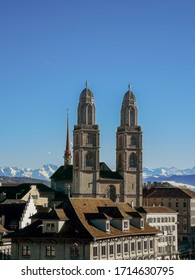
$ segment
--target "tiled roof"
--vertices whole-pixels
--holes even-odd
[[[124,232],[119,229],[112,226],[110,226],[110,232],[105,232],[100,230],[93,226],[88,223],[85,217],[85,213],[89,212],[90,213],[98,213],[98,207],[116,207],[116,204],[109,199],[86,198],[71,198],[70,201],[78,217],[82,224],[93,237],[93,238],[98,239],[110,238],[134,235],[139,235],[156,234],[160,232],[156,229],[146,224],[144,230],[142,229],[137,228],[131,225],[130,230]]]
[[[53,238],[57,237],[64,238],[79,238],[91,240],[95,240],[113,238],[118,238],[127,236],[142,235],[154,235],[159,233],[159,231],[145,223],[144,229],[140,229],[136,227],[131,225],[129,231],[123,231],[111,225],[110,226],[110,231],[108,232],[103,231],[91,224],[89,220],[99,217],[102,218],[102,213],[105,218],[109,218],[105,210],[106,209],[112,209],[116,208],[119,204],[116,205],[114,202],[109,199],[103,198],[98,199],[98,198],[68,198],[55,209],[56,213],[52,216],[57,219],[64,217],[63,210],[65,215],[70,220],[66,220],[64,224],[59,233],[42,233],[42,222],[41,220],[47,217],[46,213],[38,213],[32,217],[37,217],[37,221],[33,223],[25,228],[20,230],[13,235],[19,237],[43,237],[52,236]],[[132,212],[131,206],[127,205],[125,208],[123,204],[121,209],[119,208],[116,212],[118,216],[122,217],[127,216],[127,213],[123,211],[124,209],[129,211],[132,214],[136,213],[135,208]],[[109,213],[110,215],[115,216],[113,213]],[[100,211],[101,208],[105,211]],[[137,212],[139,216],[141,215]]]
[[[163,197],[172,198],[170,197],[179,198],[190,198],[195,197],[195,192],[189,191],[191,190],[181,189],[176,187],[164,188],[161,187],[157,188],[152,188],[148,190],[143,193],[145,198],[153,198]]]
[[[63,209],[52,209],[51,211],[45,212],[39,212],[35,214],[32,217],[31,215],[31,219],[35,219],[48,220],[68,220],[68,219]]]
[[[141,207],[137,208],[137,211],[141,213],[162,213],[160,214],[164,213],[168,214],[168,213],[172,214],[170,213],[178,213],[170,208],[163,206],[154,206],[156,207],[144,206],[146,207]]]

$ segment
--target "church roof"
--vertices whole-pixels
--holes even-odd
[[[60,166],[56,171],[50,178],[50,179],[59,180],[63,180],[70,181],[70,183],[73,179],[73,165],[70,165],[65,168],[64,166]],[[114,171],[111,170],[105,163],[101,162],[100,165],[100,180],[123,180],[123,178],[118,172]]]
[[[82,103],[87,103],[89,102],[92,103],[90,102],[94,103],[94,96],[92,91],[87,87],[84,89],[83,89],[82,93],[81,91],[79,102]]]
[[[192,191],[188,189],[182,189],[175,187],[168,187],[166,188],[160,187],[158,188],[151,188],[150,190],[144,191],[144,196],[148,198],[154,198],[163,197],[172,198],[170,197],[179,198],[195,198],[195,192]]]
[[[65,168],[64,166],[60,166],[56,171],[50,178],[50,179],[59,180],[63,180],[72,181],[73,179],[73,165],[70,165]]]

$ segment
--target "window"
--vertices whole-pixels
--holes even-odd
[[[97,247],[93,247],[93,257],[97,257],[98,255],[98,249],[97,251],[98,248]]]
[[[110,255],[113,255],[114,253],[114,246],[112,245],[111,244],[109,248],[110,252]]]
[[[46,256],[55,256],[55,248],[52,246],[46,246]]]
[[[94,167],[94,162],[95,164],[94,158],[94,154],[92,152],[88,152],[86,155],[86,167]]]
[[[88,124],[91,125],[92,123],[93,116],[92,111],[92,106],[90,105],[88,105]]]
[[[138,242],[138,251],[141,251],[141,242]]]
[[[79,244],[78,243],[74,243],[70,248],[70,257],[78,257],[79,255]]]
[[[124,246],[124,253],[127,253],[129,251],[128,248],[128,243],[125,243]]]
[[[136,140],[135,136],[132,136],[131,139],[131,145],[136,145]]]
[[[150,249],[153,249],[153,240],[150,240]]]
[[[121,244],[117,244],[117,254],[120,254],[121,252]]]
[[[106,231],[110,231],[110,222],[108,221],[106,221]]]
[[[176,202],[176,207],[179,207],[179,202]]]
[[[101,248],[101,255],[104,256],[106,255],[106,246],[104,244]]]
[[[124,221],[123,223],[123,227],[124,231],[129,229],[129,228],[128,224],[129,225],[128,221]]]
[[[183,202],[183,207],[186,207],[186,202]]]
[[[30,256],[31,254],[31,250],[30,246],[22,246],[22,256]]]
[[[134,252],[135,250],[135,243],[131,243],[131,252]]]
[[[55,231],[55,223],[47,223],[46,226],[46,231],[51,231],[51,232]]]
[[[129,157],[129,167],[131,168],[132,167],[136,167],[137,165],[137,157],[135,153],[131,153],[131,155]]]
[[[135,126],[135,111],[133,107],[130,107],[130,126]]]
[[[147,250],[147,241],[145,239],[144,244],[144,250]]]

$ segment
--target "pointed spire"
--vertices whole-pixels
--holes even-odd
[[[85,86],[86,84],[86,89],[88,89],[88,85],[89,85],[88,81],[86,80]]]
[[[129,94],[131,91],[131,84],[129,82],[128,87]]]
[[[66,167],[70,165],[71,163],[71,151],[70,144],[69,129],[69,123],[68,108],[67,110],[67,128],[66,143],[66,149],[64,155],[64,167]]]

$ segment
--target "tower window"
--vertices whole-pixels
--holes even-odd
[[[136,145],[136,140],[135,136],[131,136],[131,145]]]
[[[86,167],[94,167],[94,154],[92,152],[88,152],[86,155]]]
[[[135,126],[135,111],[133,107],[131,107],[130,110],[130,126]]]
[[[88,124],[90,124],[91,126],[92,122],[92,106],[90,105],[88,105]]]
[[[131,155],[129,157],[129,167],[136,167],[137,165],[137,157],[135,153],[131,153]]]

